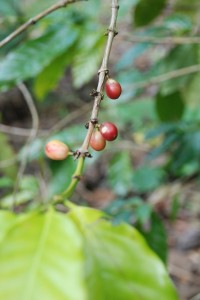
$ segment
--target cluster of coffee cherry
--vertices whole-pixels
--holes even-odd
[[[99,151],[103,150],[104,149],[106,145],[106,141],[112,141],[116,139],[118,135],[118,130],[116,126],[113,123],[109,122],[104,122],[103,124],[97,125],[93,133],[90,141],[90,145],[94,150]],[[105,84],[105,91],[107,95],[110,99],[115,100],[119,98],[121,94],[122,91],[121,86],[117,81],[109,77]]]
[[[96,124],[90,140],[90,145],[94,150],[99,151],[103,150],[104,149],[106,145],[106,141],[113,141],[117,138],[118,134],[118,130],[117,128],[113,123],[109,122],[104,122],[100,124]],[[47,156],[51,159],[56,160],[62,160],[66,158],[70,153],[68,146],[62,142],[57,140],[52,140],[47,143],[45,147],[45,152]],[[106,94],[110,99],[115,100],[119,98],[121,94],[122,90],[121,85],[115,80],[111,78],[108,78],[105,84],[105,90]]]

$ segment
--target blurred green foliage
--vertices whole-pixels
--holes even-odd
[[[106,160],[106,186],[113,189],[116,199],[104,209],[111,216],[114,224],[125,222],[132,224],[141,232],[152,249],[166,262],[167,258],[167,238],[163,222],[152,206],[146,200],[151,193],[174,178],[181,180],[192,177],[199,178],[200,140],[199,72],[187,72],[181,75],[180,70],[200,65],[200,43],[193,42],[193,38],[198,36],[198,15],[200,8],[199,1],[175,0],[170,10],[166,0],[146,1],[140,0],[127,0],[120,3],[118,26],[120,33],[116,38],[114,45],[116,49],[122,47],[121,56],[113,57],[111,67],[113,74],[122,85],[123,91],[119,101],[103,101],[99,120],[108,119],[117,123],[120,132],[119,139],[112,144],[107,142],[107,151],[109,159],[102,153],[94,154],[94,158],[87,165],[102,159]],[[107,1],[99,1],[95,0],[76,4],[50,15],[0,50],[0,88],[2,92],[10,89],[20,81],[26,81],[33,92],[36,100],[44,105],[49,102],[49,95],[54,91],[66,70],[70,70],[73,86],[80,91],[96,76],[102,58],[105,41],[104,35],[109,17]],[[43,199],[40,180],[32,176],[24,176],[15,199],[13,199],[12,189],[17,172],[16,159],[11,168],[1,168],[0,186],[2,191],[1,207],[7,208],[15,201],[16,205],[26,205],[27,210],[34,209],[64,190],[73,173],[75,166],[72,157],[63,162],[51,162],[44,157],[44,146],[49,137],[35,139],[28,151],[28,162],[37,164],[48,173],[48,181],[45,195],[47,199]],[[50,0],[39,2],[0,0],[0,12],[1,22],[0,39],[4,38],[15,28],[56,1]],[[97,231],[87,233],[85,250],[92,261],[88,261],[90,274],[97,274],[99,265],[107,270],[108,265],[100,265],[109,262],[110,254],[104,253],[101,242],[96,243],[93,236]],[[134,275],[134,280],[139,280],[136,289],[145,300],[156,299],[176,299],[174,295],[169,296],[168,292],[159,294],[159,280],[154,283],[154,276],[147,280],[143,274],[149,269],[149,261],[146,268],[144,264],[144,273]],[[74,149],[79,147],[85,134],[81,119],[81,125],[79,122],[51,135],[51,139],[60,139]],[[129,243],[140,244],[140,237],[134,241],[117,241],[116,236],[123,234],[125,224],[120,227],[110,227],[112,234],[105,244],[112,253],[119,247],[132,247]],[[59,237],[58,231],[63,225],[66,230],[63,234],[64,239],[68,237],[71,244],[75,243],[67,230],[68,223],[74,228],[78,244],[81,239],[73,219],[54,212],[52,218],[59,219],[60,223],[53,228],[55,237]],[[137,272],[141,272],[140,267],[146,253],[142,247],[141,253],[128,251],[127,258],[123,266],[129,277],[131,259],[138,264]],[[1,147],[7,150],[0,154],[0,160],[11,159],[15,154],[5,135],[0,135]],[[91,299],[99,295],[99,299],[105,299],[99,291],[100,278],[97,282],[90,282]],[[176,219],[179,205],[178,196],[172,201],[170,220]],[[36,221],[43,223],[49,214],[40,216],[28,214],[27,219],[32,218],[36,230],[40,231]],[[16,157],[18,162],[23,161],[25,151],[23,148]],[[100,248],[102,257],[93,257],[93,246],[95,250]],[[117,272],[113,280],[113,284],[121,282],[121,278]],[[101,237],[107,239],[105,228],[100,225]],[[13,215],[5,215],[5,219],[16,224]],[[22,229],[19,225],[16,229],[18,235],[24,238]],[[17,247],[11,235],[8,247]],[[120,293],[130,290],[122,283]],[[142,289],[151,281],[151,290]],[[129,294],[122,294],[127,299],[135,299]],[[161,157],[165,157],[158,165],[157,160]],[[107,288],[106,282],[103,281],[103,288]],[[123,32],[123,28],[127,28],[128,32]],[[121,260],[117,261],[121,269]],[[56,283],[60,280],[56,275]],[[4,225],[9,226],[6,220]],[[84,100],[80,106],[85,104]],[[65,270],[70,272],[71,268]],[[66,100],[67,104],[70,96]]]

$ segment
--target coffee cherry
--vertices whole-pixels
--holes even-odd
[[[106,141],[102,135],[101,134],[99,130],[97,130],[93,132],[90,140],[90,145],[94,150],[99,151],[103,150],[104,149],[106,145]]]
[[[101,124],[99,129],[101,134],[105,140],[110,141],[112,141],[116,139],[118,135],[118,130],[117,128],[113,123],[109,122],[105,122]]]
[[[106,81],[105,85],[105,89],[107,96],[111,99],[118,99],[120,97],[122,90],[121,85],[115,80],[111,78],[110,78]]]
[[[63,160],[67,157],[69,153],[69,149],[67,145],[62,142],[58,140],[52,140],[47,143],[45,147],[45,153],[47,157],[53,160]]]

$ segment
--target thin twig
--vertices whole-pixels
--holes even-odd
[[[29,109],[31,115],[32,121],[32,128],[30,132],[30,134],[25,144],[24,149],[23,158],[21,161],[14,188],[13,197],[13,209],[14,209],[16,202],[16,197],[17,193],[20,183],[21,180],[25,170],[28,158],[28,154],[30,149],[30,145],[31,143],[35,138],[37,134],[39,126],[39,119],[35,105],[31,95],[28,90],[26,86],[22,83],[21,83],[17,85],[19,89],[22,93]]]
[[[122,38],[126,39],[131,42],[136,43],[144,43],[161,44],[181,44],[179,45],[186,44],[200,44],[200,37],[195,36],[193,37],[175,37],[171,36],[167,37],[163,37],[145,36],[137,36],[123,35]]]
[[[117,0],[112,0],[112,12],[110,24],[108,30],[108,36],[104,54],[101,66],[99,72],[99,79],[95,97],[94,98],[94,102],[91,116],[88,129],[87,134],[81,147],[79,150],[80,153],[87,153],[88,151],[90,141],[95,125],[93,121],[98,119],[98,114],[100,106],[102,99],[103,90],[104,90],[105,79],[108,74],[108,63],[112,46],[113,41],[115,36],[117,33],[116,28],[116,24],[119,6]]]
[[[37,134],[39,126],[39,118],[36,107],[35,106],[34,101],[30,93],[25,85],[26,84],[21,83],[17,85],[19,89],[22,93],[29,109],[30,111],[31,116],[32,120],[32,127],[31,132],[29,138],[30,139],[34,139]]]
[[[145,88],[151,85],[158,84],[165,81],[194,73],[200,72],[200,64],[174,70],[170,72],[154,77],[151,78],[145,81],[142,81],[131,85],[131,87],[138,88]],[[61,129],[71,122],[76,119],[80,116],[89,111],[90,105],[91,104],[86,104],[82,109],[78,109],[73,112],[69,115],[68,115],[61,120],[56,123],[52,128],[39,130],[38,135],[41,136],[47,136],[51,134],[56,131],[60,130]],[[1,132],[12,135],[25,136],[25,137],[30,136],[30,133],[32,129],[28,129],[0,124],[0,132]]]
[[[0,132],[2,132],[6,134],[13,135],[17,136],[26,137],[30,136],[32,129],[16,127],[14,126],[10,126],[2,124],[0,124]],[[49,130],[40,130],[38,133],[38,135],[43,136],[49,134]]]
[[[40,20],[51,13],[61,8],[65,7],[70,4],[81,1],[88,1],[86,0],[62,0],[57,3],[53,5],[47,9],[40,13],[34,17],[30,19],[9,35],[0,42],[0,48],[7,44],[8,43],[20,34],[26,30],[31,26],[34,25]]]
[[[179,77],[187,75],[194,73],[200,72],[200,64],[196,64],[198,65],[193,65],[188,67],[182,68],[165,73],[158,76],[153,77],[147,80],[138,82],[134,84],[131,84],[131,88],[135,88],[133,89],[140,88],[145,88],[151,85],[157,84]]]
[[[38,130],[38,132],[37,136],[42,137],[46,137],[50,135],[54,132],[56,132],[60,130],[66,126],[68,124],[82,116],[86,113],[90,111],[91,105],[89,104],[85,104],[84,107],[78,109],[69,114],[62,119],[60,120],[56,123],[49,129],[42,129]],[[6,133],[6,134],[19,136],[24,137],[29,137],[32,129],[16,127],[14,126],[10,126],[2,124],[0,124],[0,132]]]
[[[85,104],[83,107],[79,108],[68,115],[56,123],[50,130],[50,132],[54,132],[59,130],[63,128],[68,124],[76,119],[77,119],[81,116],[82,116],[90,111],[91,107],[90,102],[89,104]]]
[[[103,94],[105,79],[108,74],[108,63],[112,46],[113,40],[116,34],[117,34],[116,29],[116,24],[118,13],[119,6],[118,4],[118,0],[112,0],[111,13],[111,19],[107,34],[108,35],[105,49],[102,62],[101,67],[98,73],[99,77],[97,88],[94,95],[94,102],[90,120],[89,125],[86,136],[81,147],[77,152],[77,156],[78,160],[75,172],[69,185],[67,189],[59,196],[55,198],[55,202],[60,201],[64,201],[68,199],[73,193],[81,177],[83,170],[85,158],[88,154],[88,150],[90,141],[95,125],[94,119],[96,122],[98,118],[98,113],[100,108],[100,104],[103,98]]]

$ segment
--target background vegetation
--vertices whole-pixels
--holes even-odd
[[[140,231],[150,246],[166,265],[168,261],[168,250],[179,245],[191,249],[191,239],[184,241],[176,239],[185,236],[186,229],[195,227],[195,247],[200,247],[198,243],[200,206],[199,201],[200,149],[200,108],[199,104],[200,84],[200,48],[199,25],[200,5],[198,0],[194,0],[190,3],[185,0],[127,0],[120,3],[118,26],[119,34],[115,39],[110,62],[110,74],[121,83],[123,90],[122,96],[116,101],[109,101],[105,96],[100,113],[100,121],[108,120],[117,124],[120,134],[118,140],[111,144],[101,153],[92,153],[93,158],[87,160],[84,175],[72,199],[77,204],[100,209],[110,215],[114,224],[129,223]],[[105,44],[105,33],[110,16],[107,1],[94,1],[75,4],[50,14],[27,31],[17,37],[0,50],[0,106],[1,110],[0,139],[1,146],[0,159],[0,185],[2,216],[2,225],[13,224],[14,244],[9,244],[10,235],[2,252],[2,265],[9,247],[15,249],[25,242],[27,234],[27,227],[32,219],[30,235],[37,237],[40,228],[38,224],[46,224],[46,219],[51,218],[51,234],[57,237],[60,233],[60,227],[73,228],[60,234],[71,243],[80,243],[81,238],[76,226],[81,227],[77,219],[80,213],[89,218],[91,212],[89,208],[73,208],[71,214],[65,219],[55,212],[50,211],[42,220],[35,212],[41,205],[47,205],[54,196],[62,192],[70,180],[76,166],[72,158],[62,162],[49,161],[44,154],[44,145],[51,139],[59,139],[69,145],[71,149],[77,149],[83,141],[85,134],[84,124],[88,121],[92,105],[91,90],[96,87],[98,69],[100,65]],[[36,1],[0,0],[0,39],[4,38],[21,24],[55,2],[54,0]],[[111,245],[103,242],[104,247],[110,247],[108,251],[101,249],[101,253],[108,253],[104,257],[96,258],[102,268],[101,263],[105,263],[116,249],[117,240],[111,242],[104,232],[109,224],[104,222],[98,227],[92,226],[94,232],[85,232],[86,251],[91,254],[101,244],[87,235],[101,236],[103,240],[108,239]],[[144,276],[144,269],[136,289],[144,289],[144,285],[149,285],[152,292],[143,290],[146,299],[175,299],[170,282],[165,295],[157,286],[157,281]],[[200,276],[199,270],[194,276],[188,273],[186,277],[189,286],[192,280],[195,287],[186,293],[181,284],[182,274],[172,269],[171,274],[179,289],[181,299],[198,299],[200,291],[195,285]],[[16,87],[21,82],[25,82],[35,101],[39,117],[39,126],[36,119],[31,116],[20,89]],[[147,254],[141,245],[141,257],[135,257],[137,250],[127,253],[127,261],[121,260],[113,265],[122,263],[128,267],[130,261],[138,262],[137,271],[141,268],[140,263]],[[69,299],[87,299],[77,287],[83,283],[71,282],[69,286]],[[4,214],[6,210],[14,207],[15,212],[27,211],[27,215],[13,220],[13,214]],[[93,288],[89,299],[96,299],[100,287],[89,283]],[[23,299],[30,299],[28,295],[36,283],[31,274],[30,285]],[[121,276],[110,267],[114,282],[121,281]],[[27,253],[25,270],[29,264],[34,245]],[[47,244],[38,251],[45,251],[51,243],[51,235],[47,235]],[[100,294],[99,299],[107,299],[108,288],[103,281],[105,294]],[[38,299],[39,295],[45,295],[46,291],[39,290],[32,299]],[[119,224],[118,235],[129,229]],[[198,270],[200,265],[199,250],[195,254]],[[128,249],[130,240],[121,244],[122,250]],[[77,274],[81,264],[92,264],[80,259]],[[153,262],[153,254],[149,254],[149,267]],[[140,277],[128,272],[128,279]],[[53,290],[52,295],[43,299],[56,299]],[[62,279],[62,273],[54,279],[58,282]],[[9,273],[3,278],[7,281],[12,277]],[[51,257],[57,253],[56,249],[52,249]],[[92,271],[89,275],[99,273],[97,269]],[[24,222],[24,228],[19,227],[20,222]],[[99,215],[92,218],[91,222],[99,218]],[[109,295],[117,300],[115,293]],[[13,299],[13,294],[4,299]],[[131,300],[131,292],[126,298]],[[162,297],[154,294],[156,290]],[[124,286],[125,291],[129,293],[128,288]],[[121,295],[126,295],[122,288]]]

